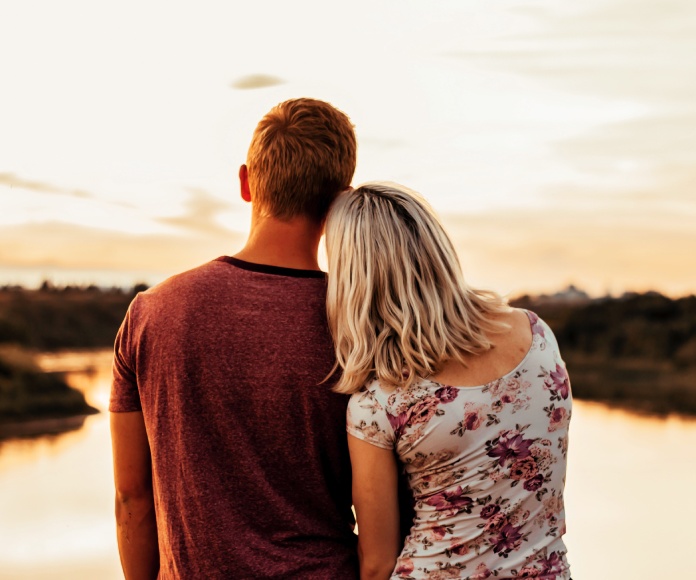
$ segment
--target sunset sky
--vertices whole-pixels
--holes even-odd
[[[398,181],[423,193],[441,214],[456,245],[469,282],[508,293],[555,291],[572,282],[594,294],[653,289],[675,296],[696,293],[696,5],[688,0],[495,1],[356,0],[340,5],[320,1],[190,2],[121,1],[117,2],[7,0],[0,4],[0,282],[36,285],[46,277],[57,283],[131,284],[138,281],[153,283],[222,254],[235,254],[245,239],[251,210],[240,200],[236,175],[256,123],[271,106],[290,97],[309,96],[330,101],[350,115],[356,127],[360,153],[355,183],[373,179]]]

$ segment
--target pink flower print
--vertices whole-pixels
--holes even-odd
[[[489,533],[493,533],[496,532],[504,526],[508,524],[507,516],[502,512],[498,512],[488,519],[485,525],[484,530]]]
[[[526,566],[519,571],[518,576],[520,578],[537,578],[541,576],[541,571],[534,567],[530,566]]]
[[[469,548],[466,542],[462,542],[460,538],[452,538],[449,549],[452,553],[460,556],[465,555],[469,553]]]
[[[515,527],[510,524],[507,524],[501,528],[495,540],[494,551],[496,553],[506,553],[519,548],[522,542],[522,537],[519,532],[519,528]]]
[[[486,417],[487,409],[487,405],[477,405],[471,401],[464,404],[464,415],[463,420],[458,423],[457,426],[450,434],[462,437],[466,431],[472,431],[478,429],[483,423]]]
[[[522,435],[515,431],[504,431],[500,436],[496,445],[488,451],[487,455],[491,457],[497,457],[499,465],[504,467],[508,461],[513,461],[527,457],[531,454],[529,449],[533,441],[528,439],[524,439]]]
[[[435,570],[428,574],[429,580],[446,580],[460,578],[461,576],[460,569],[456,567],[446,567],[438,570]]]
[[[453,401],[457,398],[458,394],[458,390],[456,388],[449,386],[444,386],[436,390],[435,395],[442,403],[448,403]]]
[[[515,395],[529,387],[531,383],[525,381],[524,383],[517,378],[509,378],[506,382],[505,387],[505,391],[510,394]]]
[[[489,519],[495,515],[500,512],[500,507],[495,504],[488,504],[482,508],[480,514],[481,518],[485,519]]]
[[[561,399],[567,399],[569,395],[569,378],[566,369],[560,365],[556,363],[556,369],[550,372],[551,383],[550,388],[558,394]]]
[[[440,402],[438,398],[426,398],[413,405],[410,411],[410,423],[412,424],[427,423],[435,414]]]
[[[409,411],[407,410],[397,415],[393,415],[387,412],[387,417],[396,437],[400,437],[401,433],[408,422],[410,415]]]
[[[530,510],[523,510],[517,509],[508,516],[509,523],[515,526],[521,526],[529,519],[530,515]]]
[[[537,465],[539,471],[545,471],[550,465],[556,461],[555,457],[551,451],[548,447],[540,447],[534,444],[530,449],[531,453],[534,458]]]
[[[471,513],[471,507],[474,501],[469,497],[464,495],[464,489],[459,486],[451,491],[445,491],[434,495],[426,500],[427,504],[434,507],[439,511],[447,511],[455,514],[463,511],[467,513]]]
[[[488,567],[484,563],[480,563],[477,567],[474,574],[470,576],[470,580],[484,580],[490,577],[492,573]]]
[[[543,326],[540,321],[539,317],[534,313],[528,310],[528,315],[530,319],[531,324],[531,328],[533,335],[539,335],[543,337],[545,336],[545,332]]]
[[[558,440],[558,447],[561,451],[561,452],[564,457],[567,455],[568,449],[568,438],[569,437],[565,436],[564,437],[560,437]]]
[[[398,560],[395,568],[393,574],[397,575],[402,578],[408,578],[414,570],[414,564],[410,558],[403,558]]]
[[[373,439],[378,435],[379,431],[379,427],[374,423],[371,424],[371,425],[363,427],[362,431],[369,439]]]
[[[532,478],[525,481],[523,485],[524,489],[531,492],[538,491],[536,490],[540,489],[544,482],[544,478],[542,474],[538,474]]]
[[[500,481],[504,476],[502,472],[498,470],[492,470],[488,475],[489,479],[493,481],[494,482]]]
[[[518,460],[510,467],[510,477],[514,480],[523,480],[530,479],[536,475],[537,475],[538,469],[536,462],[531,456]]]
[[[481,425],[484,418],[480,408],[475,408],[467,410],[465,405],[465,412],[463,422],[463,426],[464,430],[472,431],[478,429]]]
[[[550,423],[548,429],[549,433],[554,431],[565,426],[568,414],[566,409],[562,407],[552,409],[550,416]]]
[[[434,460],[438,463],[443,463],[448,461],[455,456],[455,452],[453,450],[445,449],[437,453]]]
[[[433,539],[438,540],[442,540],[447,533],[447,530],[445,526],[435,526],[430,529],[430,534]]]
[[[549,554],[548,558],[542,559],[540,563],[542,567],[542,571],[544,575],[554,575],[562,573],[564,568],[564,565],[558,553],[554,551]]]
[[[544,500],[544,508],[546,513],[546,517],[549,518],[558,514],[564,509],[562,497],[552,496]]]
[[[489,393],[496,398],[500,396],[505,390],[506,386],[504,380],[498,379],[489,384],[488,389]]]

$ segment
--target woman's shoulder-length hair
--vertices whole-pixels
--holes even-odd
[[[487,335],[506,326],[496,320],[494,315],[509,310],[506,301],[496,293],[472,289],[465,283],[456,252],[435,212],[419,194],[400,185],[384,182],[371,182],[340,194],[330,210],[326,225],[326,242],[329,270],[327,314],[342,374],[335,387],[336,392],[353,393],[374,378],[386,387],[408,386],[420,377],[427,377],[438,372],[446,361],[454,359],[466,364],[463,355],[482,352],[493,346]]]

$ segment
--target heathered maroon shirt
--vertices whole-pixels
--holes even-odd
[[[346,397],[331,392],[330,384],[320,384],[332,368],[335,359],[325,313],[326,278],[321,272],[264,266],[224,257],[172,278],[134,298],[116,340],[110,412],[142,411],[150,444],[162,579],[259,579],[272,578],[337,580],[357,578],[356,538],[352,531],[350,466],[345,431]]]

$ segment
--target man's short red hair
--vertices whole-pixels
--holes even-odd
[[[300,98],[282,102],[269,111],[256,127],[247,156],[248,177],[252,200],[261,210],[274,217],[285,220],[304,215],[317,222],[323,221],[336,195],[350,185],[356,166],[357,147],[353,125],[348,117],[328,103],[314,99]]]

